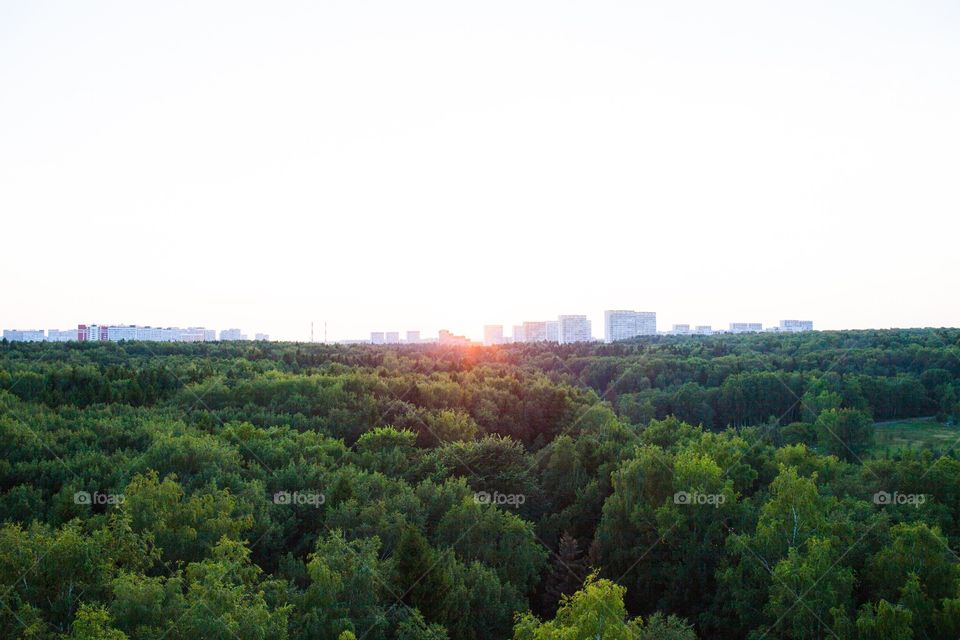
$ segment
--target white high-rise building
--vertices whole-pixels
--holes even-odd
[[[110,326],[106,327],[107,333],[107,340],[115,342],[123,340],[130,341],[137,340],[137,327],[132,325],[128,326]]]
[[[384,342],[388,344],[399,344],[400,340],[400,336],[399,332],[393,331],[389,331],[384,333]]]
[[[164,341],[164,330],[159,327],[146,326],[137,328],[137,340],[150,341]],[[221,332],[221,336],[223,336],[223,332]]]
[[[181,342],[203,342],[205,339],[205,329],[202,327],[189,327],[185,329],[175,329],[177,335],[175,340]]]
[[[673,324],[672,328],[670,333],[674,335],[689,335],[691,332],[689,324]]]
[[[456,335],[445,329],[440,329],[438,336],[438,344],[445,346],[468,346],[472,342],[464,336],[460,335]]]
[[[46,340],[46,337],[43,330],[3,330],[3,338],[11,342],[42,342]]]
[[[523,333],[525,342],[546,342],[548,339],[548,333],[547,322],[543,321],[525,321],[523,324]]]
[[[3,336],[12,341],[42,341],[57,342],[80,341],[155,341],[178,342],[196,342],[215,339],[215,331],[199,327],[180,328],[174,327],[165,328],[131,325],[89,325],[81,324],[75,329],[62,330],[49,329],[45,337],[42,330],[21,331],[17,330],[4,330]],[[247,339],[241,334],[237,339]]]
[[[371,332],[370,337],[370,344],[383,344],[385,339],[384,332],[380,331],[375,332]]]
[[[779,331],[784,332],[796,332],[813,331],[813,321],[805,320],[781,320],[779,323]]]
[[[258,341],[269,341],[269,335],[265,333],[256,333],[255,336],[255,340]]]
[[[559,342],[559,321],[546,321],[546,341],[555,343]]]
[[[694,333],[698,335],[712,335],[713,333],[712,327],[709,325],[697,325],[694,330]]]
[[[561,344],[565,344],[579,342],[588,342],[593,340],[591,324],[590,320],[584,315],[560,315],[558,318],[558,340]]]
[[[512,332],[512,343],[521,343],[526,342],[526,337],[523,325],[513,325]]]
[[[220,330],[220,341],[228,341],[247,340],[246,336],[242,334],[241,330],[237,328],[232,328],[228,329]],[[161,333],[165,332],[165,329],[160,329]]]
[[[411,344],[419,344],[421,341],[420,330],[411,330],[406,332],[406,343]]]
[[[735,322],[729,324],[729,332],[735,334],[739,333],[760,332],[763,330],[762,323],[751,323]]]
[[[485,325],[483,329],[484,333],[484,345],[490,346],[491,345],[504,344],[503,325]]]
[[[76,329],[68,330],[63,330],[51,329],[47,331],[47,341],[52,342],[58,342],[77,341],[78,337],[78,332]]]
[[[657,335],[656,312],[647,312],[627,310],[605,310],[604,315],[605,332],[604,337],[607,343],[639,336]]]

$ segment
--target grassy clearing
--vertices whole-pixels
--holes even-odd
[[[893,453],[902,450],[911,449],[916,450],[929,449],[937,451],[945,451],[952,448],[960,450],[960,428],[943,424],[930,417],[881,422],[875,423],[875,441],[871,451],[876,455],[883,455],[888,452]]]

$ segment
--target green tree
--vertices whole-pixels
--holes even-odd
[[[223,538],[212,550],[210,558],[188,565],[185,572],[185,601],[186,611],[176,624],[175,638],[203,638],[213,640],[260,640],[264,638],[287,639],[290,606],[271,607],[265,600],[265,585],[261,577],[262,570],[248,560],[250,552],[244,543]]]
[[[829,409],[820,413],[815,423],[819,446],[826,452],[848,462],[859,462],[873,442],[874,427],[870,416],[861,411],[852,409]]]
[[[111,618],[109,614],[103,607],[83,604],[78,611],[72,627],[70,636],[71,640],[127,640],[128,636],[120,630],[111,627]]]
[[[377,637],[387,625],[385,612],[379,603],[381,593],[384,589],[386,577],[381,575],[382,567],[378,555],[380,543],[376,537],[350,541],[345,540],[342,531],[336,530],[317,542],[315,552],[310,555],[307,567],[309,585],[297,602],[297,626],[304,637],[331,637],[348,630]]]
[[[423,534],[412,525],[408,525],[403,531],[393,555],[393,580],[394,590],[407,606],[418,609],[429,622],[444,621],[447,617],[449,604],[447,595],[452,586],[450,577],[438,552],[432,549]]]
[[[895,601],[911,576],[917,576],[921,590],[936,603],[955,594],[960,574],[960,567],[951,551],[947,540],[936,526],[932,527],[924,522],[895,524],[890,531],[890,542],[869,559],[865,572],[865,580],[876,596]]]
[[[910,640],[914,637],[911,625],[913,615],[909,610],[901,606],[893,605],[884,599],[875,604],[866,602],[860,609],[856,623],[857,631],[857,640]]]
[[[586,580],[581,590],[562,600],[556,616],[553,620],[542,622],[530,614],[521,614],[514,628],[514,640],[582,640],[588,638],[601,638],[605,640],[636,640],[640,637],[642,622],[639,618],[632,619],[628,616],[623,600],[625,588],[591,574]]]
[[[769,601],[765,609],[771,627],[769,636],[797,640],[820,640],[831,635],[831,630],[826,621],[830,619],[830,611],[835,608],[846,609],[852,601],[853,573],[850,568],[838,563],[843,559],[828,539],[810,538],[802,551],[795,548],[790,549],[787,558],[777,563],[772,576]]]
[[[587,574],[587,570],[577,540],[568,533],[564,533],[560,539],[559,547],[553,560],[543,588],[543,608],[544,612],[551,615],[555,614],[563,596],[575,593],[582,584]]]

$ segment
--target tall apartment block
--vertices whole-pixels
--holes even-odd
[[[466,346],[470,344],[470,340],[461,335],[456,335],[449,331],[450,330],[440,329],[438,336],[438,344],[445,346]]]
[[[559,341],[559,321],[546,321],[546,341],[555,343]]]
[[[546,321],[525,321],[523,324],[523,333],[525,342],[546,342],[548,339],[548,330]]]
[[[390,344],[400,344],[400,336],[399,332],[394,331],[384,332],[384,339],[385,343]]]
[[[591,324],[590,320],[584,315],[560,315],[558,318],[558,342],[565,344],[579,342],[588,342],[593,340]]]
[[[47,332],[47,341],[52,342],[60,342],[77,341],[78,337],[78,332],[76,329],[70,330],[65,330],[49,329]]]
[[[605,330],[604,335],[606,343],[627,339],[639,336],[657,335],[656,312],[647,312],[627,310],[605,310],[604,315]]]
[[[406,332],[406,343],[411,344],[418,344],[421,342],[420,331],[418,330],[411,330]]]
[[[3,338],[11,342],[28,342],[45,341],[44,330],[3,330]]]
[[[763,330],[762,323],[751,323],[735,322],[729,324],[729,332],[735,334],[739,333],[760,332]]]
[[[526,338],[523,326],[521,325],[513,325],[512,330],[512,343],[519,343],[526,342]]]
[[[490,346],[491,345],[498,345],[504,343],[503,325],[485,325],[483,329],[484,335],[484,345]]]
[[[4,330],[3,336],[12,341],[40,341],[57,342],[80,341],[87,342],[110,341],[114,342],[125,341],[199,342],[216,340],[216,331],[202,327],[156,327],[133,325],[91,325],[81,324],[75,329],[65,330],[49,329],[45,337],[43,330],[22,331],[16,330]],[[246,340],[239,329],[225,330],[226,336],[220,339]]]
[[[779,323],[779,331],[784,332],[796,332],[813,331],[813,321],[805,320],[781,320]]]
[[[78,327],[78,341],[108,341],[108,326],[88,325],[80,324]]]

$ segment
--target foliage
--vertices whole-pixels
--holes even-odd
[[[0,343],[0,638],[142,640],[221,639],[460,640],[627,638],[667,640],[762,638],[954,638],[960,635],[960,563],[951,550],[960,546],[960,421],[960,330],[930,329],[648,338],[618,344],[526,344],[483,348],[293,344]]]

